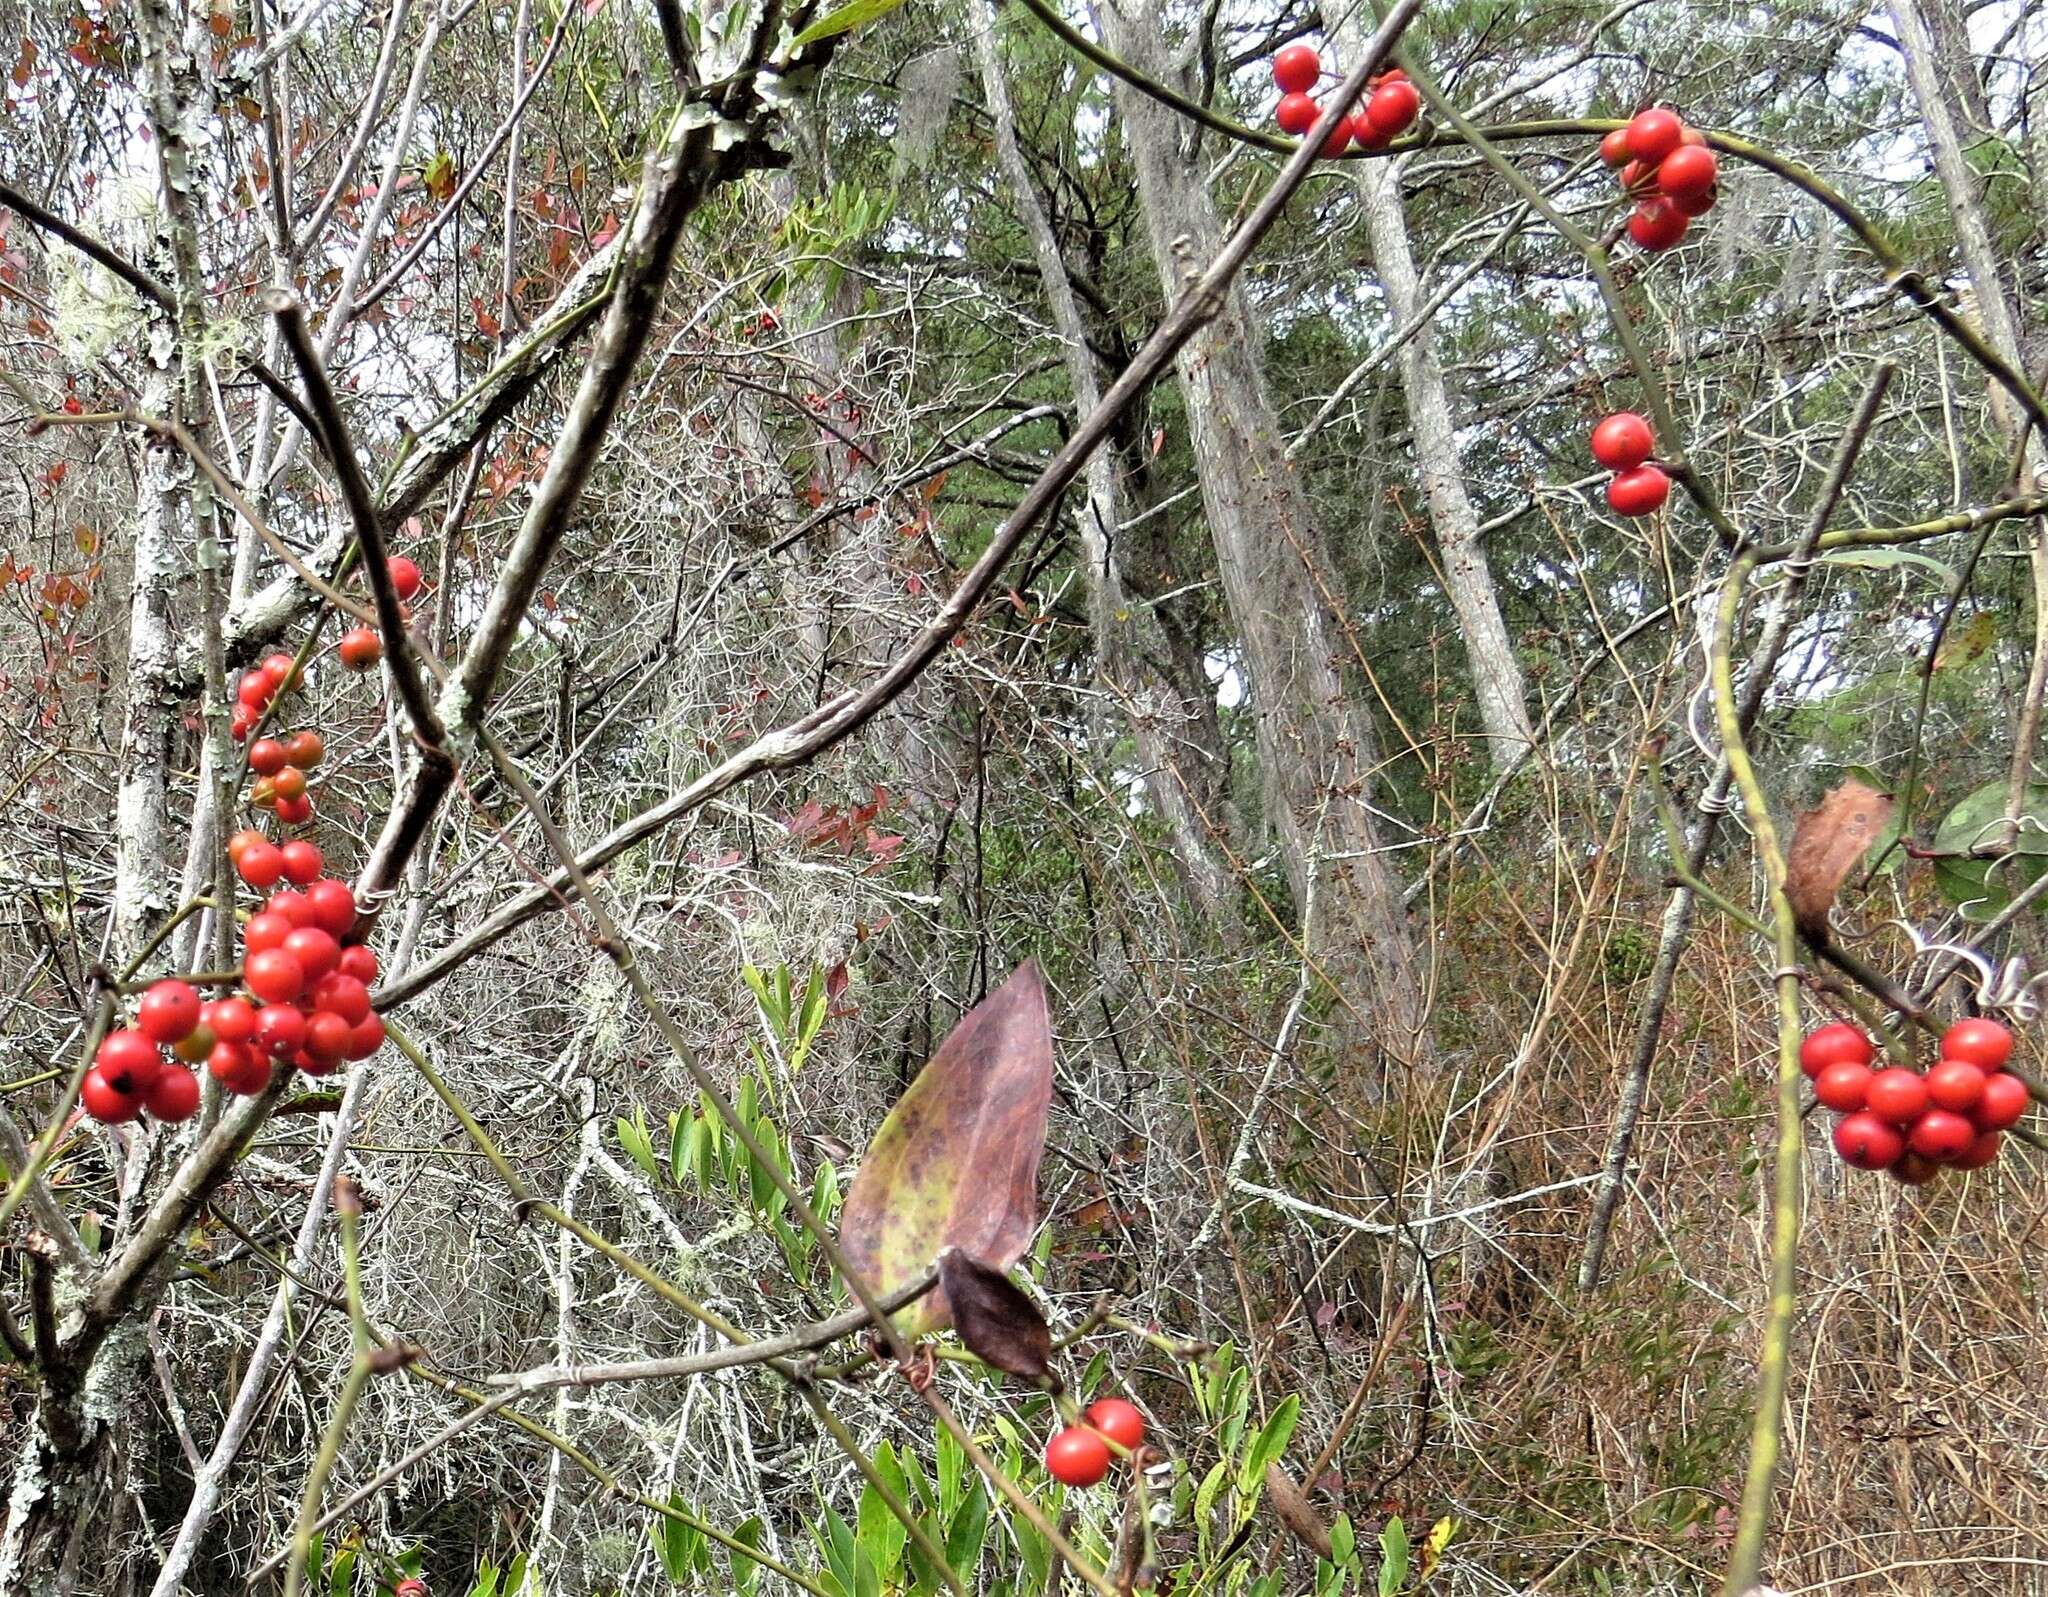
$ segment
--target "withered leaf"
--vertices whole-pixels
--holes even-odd
[[[886,1118],[862,1161],[843,1210],[840,1241],[850,1263],[882,1295],[916,1277],[949,1245],[998,1270],[1006,1270],[1024,1253],[1037,1221],[1036,1177],[1046,1138],[1052,1079],[1052,1038],[1044,984],[1035,962],[1027,961],[956,1026]],[[914,1336],[949,1324],[950,1311],[943,1285],[896,1316],[903,1333]]]
[[[952,1247],[940,1255],[939,1288],[945,1295],[963,1345],[990,1366],[1044,1385],[1055,1385],[1050,1368],[1052,1333],[1034,1303],[1006,1274]]]
[[[1318,1555],[1327,1559],[1333,1555],[1329,1533],[1299,1486],[1276,1462],[1267,1466],[1265,1478],[1268,1501],[1283,1524],[1298,1540]]]
[[[1830,791],[1814,809],[1799,818],[1788,853],[1785,891],[1800,930],[1817,945],[1828,939],[1828,917],[1843,882],[1890,822],[1895,801],[1856,778],[1847,778]]]

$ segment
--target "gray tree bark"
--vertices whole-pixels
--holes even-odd
[[[1119,705],[1142,771],[1147,797],[1166,828],[1178,875],[1206,917],[1223,929],[1236,924],[1239,884],[1214,847],[1173,748],[1172,727],[1198,721],[1201,707],[1186,705],[1157,674],[1144,669],[1134,641],[1149,627],[1149,611],[1131,606],[1111,536],[1129,517],[1114,451],[1104,448],[1090,458],[1086,472],[1086,494],[1076,518],[1099,687]],[[988,0],[974,0],[972,11],[975,49],[994,132],[997,156],[1017,214],[1030,240],[1080,415],[1099,405],[1101,391],[1080,306],[1059,244],[1017,141],[1014,115],[995,34],[996,18]]]
[[[1206,514],[1224,594],[1239,634],[1259,755],[1266,817],[1275,831],[1296,904],[1315,903],[1315,926],[1306,929],[1310,950],[1349,1006],[1383,1024],[1382,1041],[1405,1054],[1423,1029],[1421,994],[1402,894],[1385,862],[1370,809],[1376,732],[1343,678],[1340,628],[1314,572],[1321,540],[1284,447],[1256,353],[1259,337],[1235,286],[1219,316],[1197,333],[1177,358]],[[1184,276],[1215,254],[1226,236],[1203,172],[1182,144],[1183,124],[1173,111],[1119,80],[1114,91],[1157,270],[1169,300],[1181,292]],[[1101,12],[1112,48],[1148,76],[1187,89],[1190,74],[1170,55],[1159,0],[1125,0]]]
[[[1514,766],[1533,739],[1525,680],[1503,617],[1460,459],[1449,397],[1432,319],[1419,329],[1400,355],[1400,371],[1415,448],[1417,474],[1438,543],[1445,588],[1459,621],[1480,719],[1494,770]],[[1412,321],[1423,298],[1402,200],[1398,161],[1377,160],[1355,163],[1356,181],[1366,217],[1376,267],[1395,327]],[[1341,49],[1355,56],[1366,38],[1357,11],[1326,3],[1323,11]]]

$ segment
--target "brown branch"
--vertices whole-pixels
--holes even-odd
[[[261,302],[277,321],[283,341],[297,364],[310,408],[318,425],[316,434],[333,465],[351,518],[386,648],[386,660],[428,767],[443,766],[452,771],[445,730],[421,679],[390,574],[381,521],[346,422],[296,295],[282,287],[266,290]]]

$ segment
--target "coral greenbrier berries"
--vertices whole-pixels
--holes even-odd
[[[2012,1054],[2012,1035],[2003,1025],[1987,1019],[1970,1019],[1951,1027],[1942,1039],[1942,1058],[1924,1073],[1898,1064],[1875,1070],[1876,1054],[1869,1038],[1853,1026],[1834,1022],[1806,1036],[1800,1050],[1801,1069],[1812,1079],[1817,1102],[1842,1116],[1832,1133],[1833,1146],[1843,1161],[1857,1168],[1886,1170],[1905,1184],[1918,1186],[1934,1180],[1943,1168],[1978,1169],[1995,1162],[2003,1146],[2003,1134],[2023,1119],[2031,1099],[2026,1083],[2003,1068]]]

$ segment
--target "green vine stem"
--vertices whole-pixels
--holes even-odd
[[[1770,1518],[1773,1488],[1781,1450],[1782,1414],[1795,1309],[1803,1150],[1799,1055],[1801,1037],[1799,939],[1793,909],[1785,892],[1786,862],[1767,799],[1747,749],[1735,690],[1732,656],[1736,619],[1754,558],[1744,554],[1733,563],[1722,586],[1711,648],[1712,687],[1718,730],[1766,876],[1772,918],[1778,1024],[1777,1132],[1772,1207],[1772,1257],[1768,1305],[1760,1354],[1750,1454],[1723,1597],[1745,1597],[1757,1583]]]

